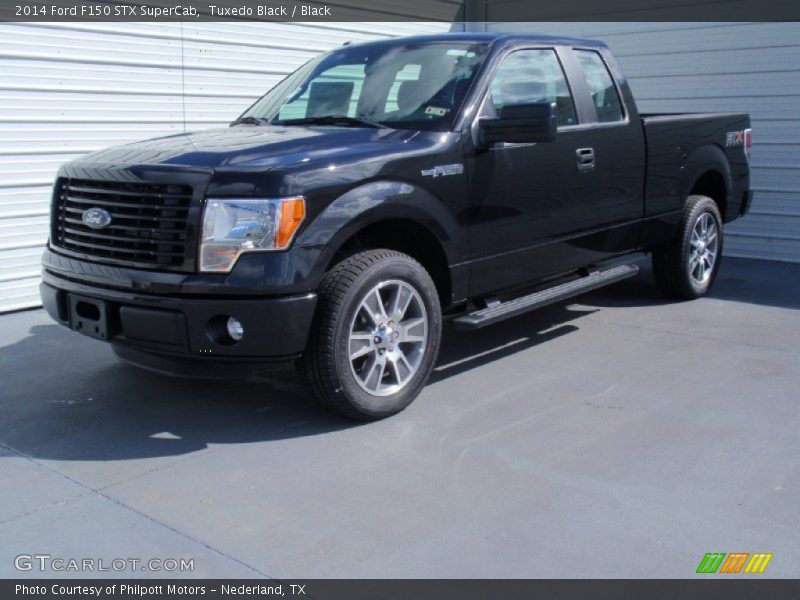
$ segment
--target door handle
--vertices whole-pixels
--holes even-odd
[[[579,172],[584,172],[593,171],[595,167],[595,153],[593,148],[589,147],[590,148],[580,148],[576,150],[577,168]]]

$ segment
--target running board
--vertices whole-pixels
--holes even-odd
[[[453,323],[457,329],[468,330],[478,329],[521,314],[534,309],[543,307],[636,275],[639,270],[638,266],[631,264],[626,264],[600,271],[595,271],[578,279],[567,282],[524,296],[506,302],[496,303],[488,307],[456,318]]]

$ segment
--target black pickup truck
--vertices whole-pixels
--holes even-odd
[[[640,114],[621,70],[605,44],[596,41],[512,34],[445,34],[348,45],[318,56],[281,81],[227,128],[177,135],[98,151],[61,167],[53,193],[51,238],[43,259],[42,304],[54,319],[76,331],[110,342],[121,359],[151,370],[197,377],[245,377],[279,361],[295,361],[310,393],[330,408],[355,419],[376,419],[399,412],[420,393],[437,359],[443,318],[452,318],[456,327],[474,329],[636,274],[637,268],[619,257],[636,252],[651,252],[656,282],[672,297],[689,299],[708,293],[720,266],[724,224],[749,210],[750,123],[747,114]]]

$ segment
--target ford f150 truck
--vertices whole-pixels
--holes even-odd
[[[370,420],[398,413],[419,394],[435,365],[444,317],[457,327],[475,329],[634,275],[638,267],[620,257],[644,250],[652,254],[656,282],[672,297],[688,299],[707,294],[720,267],[724,225],[749,209],[750,123],[747,114],[640,114],[623,73],[606,45],[598,41],[512,34],[465,33],[402,38],[342,47],[318,56],[281,81],[227,128],[171,136],[98,151],[62,166],[53,193],[51,237],[43,258],[42,300],[52,318],[75,331],[109,342],[121,359],[151,370],[198,377],[244,377],[274,362],[295,361],[311,395],[347,417]]]

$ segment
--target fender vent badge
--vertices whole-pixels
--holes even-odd
[[[430,176],[435,178],[441,176],[459,175],[463,173],[464,167],[462,163],[453,163],[455,164],[442,165],[438,165],[430,169],[421,170],[421,176]]]

